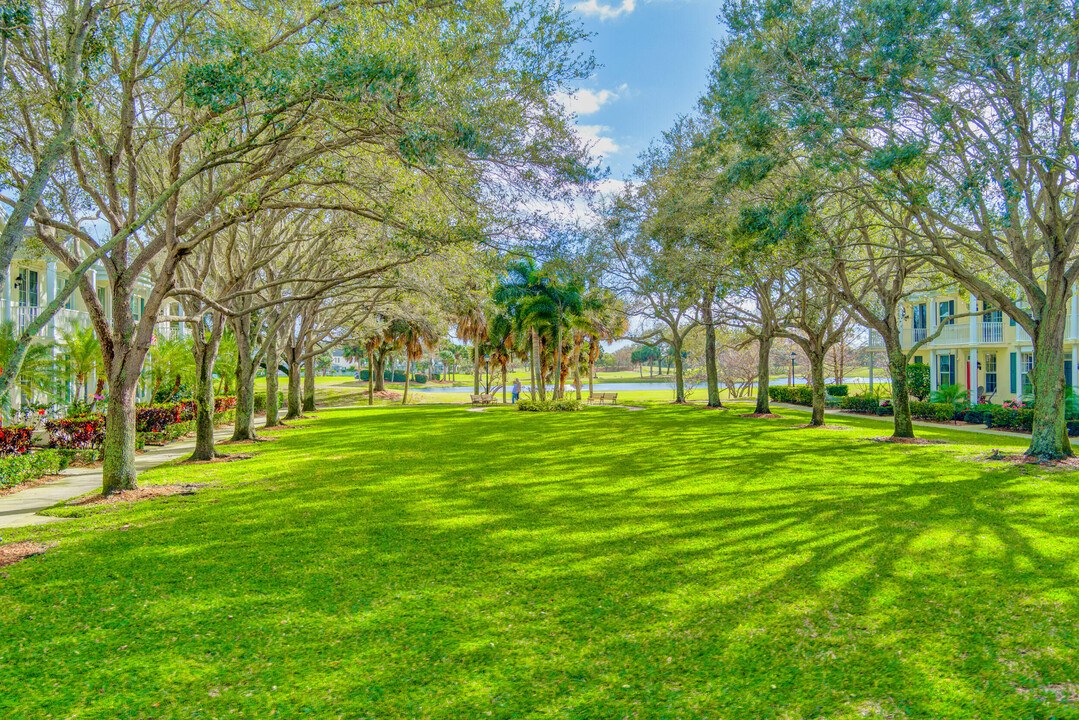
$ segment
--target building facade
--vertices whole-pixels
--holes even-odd
[[[902,307],[901,346],[906,349],[931,336],[944,324],[939,336],[920,348],[911,361],[929,365],[931,390],[947,385],[957,385],[969,391],[971,400],[999,403],[1018,398],[1032,391],[1030,377],[1035,360],[1031,338],[1012,318],[998,310],[987,310],[987,305],[970,294],[954,292],[932,296],[912,295]],[[1079,297],[1072,295],[1065,331],[1065,375],[1068,387],[1079,387]],[[883,342],[877,332],[869,332],[869,350],[883,351]],[[953,316],[974,313],[966,317]]]

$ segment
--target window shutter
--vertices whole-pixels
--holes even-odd
[[[1009,325],[1013,327],[1016,325],[1016,321],[1015,321],[1014,317],[1009,316]]]
[[[1010,393],[1016,393],[1017,383],[1017,362],[1016,353],[1013,351],[1010,355]]]

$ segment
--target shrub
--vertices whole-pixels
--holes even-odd
[[[50,447],[66,449],[91,448],[100,446],[105,436],[106,419],[104,415],[96,414],[72,418],[68,418],[46,421],[46,429],[50,435]]]
[[[947,422],[954,420],[955,406],[951,403],[916,402],[910,402],[911,416],[916,419],[940,422]]]
[[[1067,423],[1067,431],[1068,435],[1074,437],[1079,435],[1079,420],[1069,420]]]
[[[804,405],[812,405],[812,392],[811,388],[803,386],[770,386],[768,389],[769,399],[774,402],[781,402]]]
[[[980,404],[964,411],[962,419],[966,422],[974,424],[987,424],[989,421],[989,417],[993,408],[1000,407],[995,405],[987,403],[988,404]]]
[[[826,390],[827,394],[833,397],[844,397],[849,395],[849,387],[845,384],[834,384],[832,385],[826,385]]]
[[[37,451],[10,455],[0,458],[0,487],[6,488],[36,478],[50,474],[54,474],[67,467],[69,460],[61,450],[39,450]]]
[[[262,413],[266,411],[266,404],[267,394],[264,392],[256,392],[254,396],[254,411],[257,413]],[[286,401],[284,391],[278,391],[278,408],[286,406]]]
[[[177,403],[138,408],[136,412],[136,432],[159,432],[169,425],[188,421],[194,419],[196,403],[192,400],[188,400]]]
[[[235,408],[237,404],[237,398],[234,396],[221,396],[219,397],[215,397],[214,402],[214,413],[220,413]]]
[[[911,396],[916,397],[919,401],[923,401],[930,395],[930,370],[929,366],[922,363],[907,365],[907,377],[908,391]]]
[[[842,397],[839,402],[841,409],[855,412],[876,414],[880,406],[880,402],[875,396],[869,395],[859,395]]]
[[[30,448],[33,429],[29,427],[16,425],[0,427],[0,455],[16,455],[26,453]]]
[[[539,412],[560,411],[573,411],[582,410],[584,406],[582,402],[575,399],[547,400],[548,401],[522,399],[515,404],[519,411]]]
[[[993,407],[985,416],[987,426],[993,428],[1002,428],[1029,432],[1032,428],[1034,410],[1030,408],[1010,406],[1006,404],[1000,407]]]
[[[405,372],[398,370],[392,371],[386,370],[383,374],[384,380],[388,382],[404,382],[406,377]],[[360,371],[360,381],[367,382],[369,378],[369,371],[365,369]]]
[[[427,382],[428,376],[424,374],[419,373],[415,373],[412,377],[413,382],[422,384]]]

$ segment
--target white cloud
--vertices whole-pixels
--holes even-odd
[[[577,125],[577,131],[589,147],[590,151],[598,156],[605,157],[617,153],[621,149],[614,139],[601,134],[608,131],[612,128],[601,125]]]
[[[577,3],[572,7],[576,10],[586,16],[595,16],[602,20],[607,20],[614,19],[624,14],[628,14],[634,11],[636,4],[636,0],[622,0],[621,4],[616,7],[611,4],[603,4],[595,0],[584,0],[586,1]]]
[[[554,97],[560,103],[570,112],[577,115],[588,115],[599,111],[604,105],[617,99],[628,91],[628,86],[624,84],[616,90],[603,89],[596,91],[585,89],[580,89],[571,94],[560,93]]]

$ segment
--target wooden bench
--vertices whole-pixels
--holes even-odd
[[[588,403],[592,404],[596,403],[601,404],[608,400],[611,404],[616,404],[618,393],[614,393],[590,393]]]
[[[477,404],[482,405],[493,404],[495,401],[495,396],[492,394],[486,394],[482,393],[480,394],[470,394],[471,403],[475,405]]]

